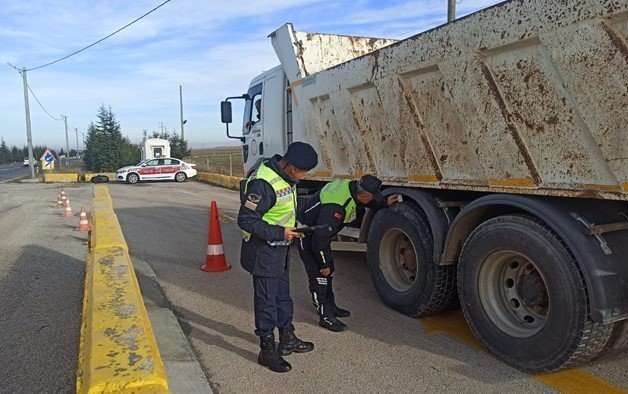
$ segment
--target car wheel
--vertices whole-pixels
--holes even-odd
[[[131,184],[135,184],[139,182],[139,176],[136,174],[134,173],[132,173],[127,175],[127,183]]]
[[[175,181],[178,182],[184,182],[187,178],[186,174],[183,172],[178,172],[175,176]]]
[[[532,373],[545,373],[586,362],[599,354],[608,342],[613,327],[592,322],[588,315],[588,294],[583,277],[573,256],[559,237],[541,221],[526,215],[507,215],[491,219],[478,226],[471,234],[463,246],[458,267],[458,289],[463,312],[473,332],[484,345],[501,359],[513,366]]]

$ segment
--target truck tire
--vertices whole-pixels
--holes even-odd
[[[628,353],[628,320],[623,320],[618,322],[614,323],[612,332],[609,340],[605,347],[601,352],[599,356],[595,360],[610,359],[616,357],[623,353]]]
[[[454,266],[438,266],[433,259],[433,240],[427,219],[422,213],[406,203],[397,203],[389,208],[378,211],[372,220],[369,233],[367,258],[374,287],[385,304],[409,316],[416,317],[436,313],[448,308],[457,301],[456,288],[456,273]]]
[[[507,215],[491,219],[478,226],[471,234],[463,246],[458,267],[458,290],[463,313],[476,337],[498,357],[510,365],[531,373],[544,373],[573,366],[591,360],[603,350],[609,339],[613,325],[594,323],[589,318],[587,289],[582,275],[574,258],[560,238],[541,221],[526,215]]]

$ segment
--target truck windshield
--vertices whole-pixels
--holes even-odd
[[[254,126],[260,121],[262,116],[261,109],[262,104],[261,100],[262,96],[262,88],[263,84],[262,83],[255,85],[249,89],[248,94],[250,98],[246,100],[244,112],[243,125],[243,134],[249,134],[253,128],[257,128]]]

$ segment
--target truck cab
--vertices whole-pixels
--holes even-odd
[[[244,99],[244,106],[241,138],[242,144],[244,165],[246,172],[261,159],[271,157],[275,154],[282,154],[292,141],[291,90],[282,67],[278,66],[261,74],[252,80],[246,94],[238,98]]]

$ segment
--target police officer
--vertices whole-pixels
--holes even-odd
[[[296,220],[296,183],[318,164],[318,155],[308,143],[294,142],[289,146],[285,156],[276,155],[272,158],[264,161],[251,174],[247,180],[238,217],[238,224],[244,233],[241,251],[241,266],[253,275],[255,327],[255,334],[260,337],[261,350],[258,359],[258,363],[276,372],[288,372],[292,366],[280,356],[295,352],[299,353],[311,351],[314,347],[313,343],[303,341],[296,337],[292,323],[293,313],[293,303],[290,296],[289,269],[289,247],[292,240],[301,235],[295,230]],[[279,328],[280,341],[278,347],[275,346],[274,328]]]
[[[359,213],[363,213],[364,207],[376,209],[387,207],[398,200],[398,195],[389,196],[387,200],[383,198],[380,189],[382,182],[377,178],[371,175],[366,175],[359,180],[338,180],[330,182],[309,199],[307,203],[300,207],[297,216],[299,223],[306,226],[322,226],[312,233],[307,235],[300,241],[299,252],[307,273],[309,281],[309,288],[312,295],[313,302],[319,314],[319,325],[334,332],[339,332],[347,329],[347,325],[336,318],[338,317],[348,317],[350,312],[336,306],[332,285],[335,267],[331,251],[331,238],[343,229],[345,225],[355,220]]]

